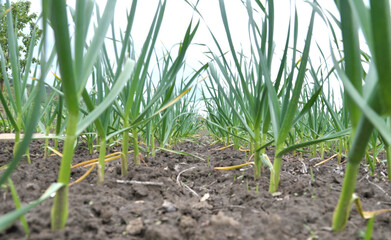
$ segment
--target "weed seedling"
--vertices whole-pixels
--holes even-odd
[[[312,240],[315,239],[316,239],[320,238],[315,234],[315,231],[311,229],[308,225],[304,224],[304,226],[310,233],[310,237],[306,239]]]

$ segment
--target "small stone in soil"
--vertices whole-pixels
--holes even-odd
[[[175,212],[177,209],[177,207],[172,203],[166,200],[165,199],[162,205],[163,209],[167,212]]]
[[[111,218],[113,215],[111,207],[108,205],[107,205],[103,207],[101,211],[101,217],[103,222],[105,223],[109,222]]]
[[[130,234],[131,235],[136,235],[141,234],[144,228],[144,224],[142,218],[136,218],[136,219],[129,221],[129,222],[126,228],[126,232]]]
[[[135,185],[134,188],[134,195],[137,197],[144,197],[148,196],[148,191],[146,187],[144,186],[139,185]]]
[[[26,190],[33,191],[37,191],[37,193],[40,189],[40,188],[37,184],[33,183],[27,183],[26,186]]]

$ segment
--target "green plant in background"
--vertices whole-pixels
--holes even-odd
[[[20,135],[26,125],[23,121],[28,113],[27,110],[31,105],[34,94],[26,95],[27,82],[33,61],[33,51],[36,44],[40,37],[41,32],[35,23],[36,15],[28,13],[30,5],[30,2],[21,2],[12,6],[8,0],[5,5],[1,5],[1,18],[0,39],[0,61],[1,65],[0,82],[1,88],[0,99],[4,110],[15,132],[15,138],[14,153],[17,149],[20,141]],[[13,15],[14,13],[21,18],[14,28]],[[29,25],[30,31],[28,34],[24,33],[26,25]],[[19,46],[18,40],[22,40],[23,45]],[[7,70],[11,70],[11,80]],[[36,93],[39,88],[35,88]],[[24,58],[20,58],[21,54]],[[5,92],[3,90],[5,85]]]
[[[266,15],[261,26],[254,19],[251,1],[246,1],[246,6],[249,17],[250,35],[253,35],[250,61],[246,58],[242,52],[236,52],[232,41],[225,9],[224,2],[220,1],[220,8],[235,69],[230,67],[226,54],[222,52],[220,45],[214,37],[215,43],[219,50],[219,57],[212,53],[212,60],[215,64],[210,64],[210,75],[213,82],[207,88],[210,98],[206,97],[204,92],[204,101],[211,99],[212,103],[205,102],[209,117],[207,124],[216,136],[236,136],[223,127],[233,125],[231,112],[240,120],[234,128],[238,128],[247,135],[246,139],[251,139],[253,152],[255,153],[255,177],[259,178],[261,162],[257,160],[257,156],[261,149],[268,145],[267,139],[270,123],[272,128],[271,134],[276,147],[274,162],[270,182],[269,192],[275,192],[278,187],[282,156],[287,153],[306,146],[319,144],[323,147],[326,141],[337,139],[347,135],[349,131],[349,127],[343,127],[339,119],[336,105],[329,104],[332,97],[329,83],[328,96],[323,93],[322,88],[324,83],[334,71],[332,67],[325,78],[319,68],[316,72],[310,63],[311,73],[314,78],[314,87],[305,82],[315,15],[319,8],[316,2],[312,4],[313,10],[301,58],[296,62],[298,29],[297,12],[295,14],[292,32],[289,24],[286,42],[280,66],[275,80],[271,80],[273,48],[274,14],[274,1],[267,1],[265,5],[257,1],[260,12]],[[308,131],[313,135],[306,139],[300,139],[296,144],[295,133],[291,128]],[[293,35],[292,55],[289,55],[290,35]],[[323,112],[318,116],[309,115],[317,112]],[[327,107],[328,113],[322,114]],[[290,69],[286,66],[290,61]],[[303,133],[297,136],[304,137]],[[219,73],[215,66],[218,66]],[[321,119],[325,121],[317,122]]]
[[[315,14],[315,8],[312,13],[310,22],[305,42],[304,50],[300,62],[300,66],[295,80],[294,82],[295,56],[292,60],[292,65],[288,80],[286,83],[285,93],[283,97],[282,104],[279,103],[277,97],[276,88],[272,84],[269,71],[265,76],[266,85],[268,90],[271,115],[274,138],[276,147],[275,156],[273,164],[273,171],[271,174],[270,179],[269,192],[273,193],[277,191],[279,182],[282,157],[280,153],[284,147],[284,143],[294,123],[296,113],[299,101],[301,89],[303,85],[308,60]],[[296,51],[297,25],[295,27],[295,33],[294,56]],[[266,67],[266,63],[261,66]],[[303,110],[307,110],[304,107]],[[293,91],[291,92],[292,87]],[[297,24],[296,20],[295,24]]]
[[[40,50],[41,73],[37,85],[32,89],[30,97],[28,99],[29,104],[25,104],[24,107],[30,107],[31,113],[27,115],[24,122],[25,126],[24,138],[20,142],[14,153],[13,158],[0,177],[0,185],[2,185],[8,180],[16,207],[19,209],[1,217],[0,222],[0,231],[11,225],[15,221],[20,218],[30,209],[36,206],[41,202],[49,198],[62,184],[57,184],[57,187],[52,188],[40,199],[24,207],[20,207],[19,201],[11,180],[9,177],[16,168],[20,161],[23,155],[26,151],[34,133],[40,117],[41,99],[44,87],[45,78],[47,74],[51,60],[47,58],[48,49],[47,44],[43,42],[41,45]],[[16,45],[12,21],[13,20],[11,11],[6,11],[8,28],[7,32],[10,43],[8,47],[9,54],[11,58],[11,66],[14,83],[14,87],[23,85],[27,80],[26,71],[28,74],[32,61],[32,45],[34,38],[34,31],[33,34],[33,38],[31,42],[26,64],[25,73],[21,79],[20,67],[17,62],[15,63],[17,56],[15,45]],[[12,123],[12,126],[17,128],[18,126],[14,120],[13,116],[5,103],[5,99],[1,90],[0,97],[7,115]],[[8,80],[3,51],[0,47],[0,57],[3,76],[7,87]],[[43,35],[46,35],[46,25],[47,15],[43,14]],[[28,233],[28,228],[26,223],[23,223],[24,219],[21,219],[23,225],[27,235]],[[11,4],[8,0],[6,4],[7,9],[10,9]],[[43,1],[43,7],[47,6],[47,1]],[[3,14],[2,9],[0,9],[0,15]]]
[[[199,122],[197,109],[195,107],[197,103],[196,96],[196,88],[198,83],[194,83],[195,81],[208,66],[207,64],[201,66],[198,70],[194,70],[189,74],[184,75],[186,71],[184,63],[181,63],[185,52],[181,52],[176,59],[172,59],[172,53],[167,53],[163,58],[159,68],[160,79],[165,80],[160,82],[156,89],[161,89],[164,85],[169,86],[159,98],[155,107],[149,110],[151,116],[146,127],[146,136],[147,148],[150,146],[152,156],[155,156],[156,149],[155,144],[155,139],[159,144],[159,149],[179,154],[191,156],[199,158],[197,156],[183,152],[164,148],[167,146],[170,148],[179,141],[195,134],[201,125],[195,125]],[[173,71],[177,72],[181,71],[183,74],[179,84],[175,81],[170,87],[166,82]],[[190,36],[191,24],[190,24],[184,40],[185,45],[187,49],[198,27],[198,23]],[[147,101],[150,102],[150,94],[148,90]],[[176,79],[177,74],[170,76]]]
[[[331,88],[332,84],[330,81],[330,76],[335,73],[334,68],[330,69],[326,68],[327,73],[325,77],[322,70],[320,66],[315,72],[315,70],[310,60],[310,73],[316,87],[319,88],[328,81],[327,96],[323,91],[320,93],[320,97],[314,105],[312,114],[308,114],[309,124],[313,140],[322,136],[328,135],[334,131],[339,132],[344,131],[350,128],[347,121],[343,121],[348,119],[348,115],[346,110],[345,112],[347,102],[342,99],[343,105],[341,110],[338,110],[339,108],[334,100],[334,90],[339,90]],[[340,164],[341,158],[344,138],[341,137],[338,141],[338,149],[333,149],[338,152],[338,161]],[[313,157],[316,153],[316,145],[313,145]],[[327,58],[322,54],[322,57],[325,63]],[[321,104],[322,108],[320,109],[317,105]],[[338,89],[343,92],[342,88]]]
[[[262,148],[266,146],[266,137],[271,123],[276,148],[273,171],[271,175],[270,192],[275,192],[278,186],[282,155],[285,142],[292,128],[305,113],[307,113],[319,95],[321,88],[316,89],[308,102],[302,108],[297,114],[308,59],[315,13],[313,12],[307,34],[303,55],[300,61],[300,66],[296,79],[294,71],[297,65],[296,58],[297,30],[298,26],[296,14],[295,17],[293,33],[294,37],[293,54],[291,62],[291,71],[287,69],[289,43],[291,32],[291,27],[289,27],[284,51],[275,82],[271,78],[271,71],[273,51],[274,13],[274,1],[269,1],[264,5],[257,1],[258,6],[265,15],[265,19],[262,23],[262,28],[258,25],[253,16],[253,10],[250,0],[246,2],[247,11],[249,16],[250,35],[252,35],[251,61],[247,62],[241,53],[236,53],[231,37],[223,0],[219,3],[231,53],[235,64],[235,69],[230,68],[218,42],[215,40],[220,52],[220,58],[214,55],[213,59],[219,67],[225,82],[228,86],[228,93],[226,93],[215,68],[211,65],[211,76],[225,100],[230,105],[231,109],[240,120],[242,129],[246,131],[253,142],[255,169],[254,175],[256,179],[260,177],[261,162],[259,153]],[[229,98],[232,93],[235,98]],[[236,77],[233,73],[238,72]],[[239,79],[234,81],[231,79]]]
[[[10,8],[3,4],[0,6],[2,14],[0,18],[0,45],[4,52],[5,60],[5,66],[8,71],[11,67],[11,61],[9,57],[10,55],[8,48],[9,45],[8,40],[8,31],[7,14],[4,13],[11,10],[13,18],[18,21],[12,23],[16,34],[16,38],[20,44],[17,51],[19,56],[18,60],[20,65],[21,72],[25,72],[28,60],[28,53],[31,47],[37,45],[41,38],[42,30],[37,27],[36,22],[38,17],[36,13],[30,13],[31,2],[24,0],[22,1],[11,2]],[[32,63],[36,63],[38,62],[36,58],[32,57]],[[4,79],[3,80],[2,75],[0,72],[0,82],[3,83]],[[34,38],[32,32],[36,32]]]
[[[131,130],[133,138],[134,164],[140,164],[140,160],[138,142],[138,125],[146,114],[148,109],[153,105],[152,101],[147,108],[141,109],[141,105],[143,100],[143,95],[151,58],[158,35],[164,14],[166,3],[165,1],[162,3],[160,2],[155,13],[154,18],[140,54],[136,62],[135,71],[130,80],[120,95],[120,99],[121,103],[117,103],[116,106],[117,111],[121,117],[123,124],[122,129],[127,129]],[[121,170],[121,175],[126,175],[128,170],[128,157],[129,135],[128,131],[123,131],[122,136],[122,147]],[[126,30],[125,37],[122,41],[122,49],[119,61],[122,61],[123,55],[127,48],[133,49],[133,44],[129,39],[132,23],[128,20],[128,25]],[[134,1],[128,18],[133,20],[137,1]],[[135,57],[134,54],[131,56]]]
[[[154,19],[147,37],[145,41],[140,55],[137,61],[134,73],[131,80],[120,96],[121,102],[125,105],[118,110],[123,121],[123,129],[132,129],[133,140],[134,162],[136,165],[140,164],[138,141],[139,126],[143,120],[144,124],[152,119],[145,119],[151,108],[162,98],[161,104],[158,112],[152,114],[152,117],[162,111],[167,107],[171,106],[173,97],[173,91],[175,87],[177,75],[184,63],[185,55],[191,43],[198,28],[198,24],[193,28],[191,22],[189,25],[179,49],[177,56],[174,58],[169,53],[168,58],[170,64],[165,64],[164,68],[155,90],[147,87],[145,90],[148,73],[148,68],[162,21],[166,4],[165,0],[163,4],[159,4]],[[128,132],[123,131],[122,140],[122,149],[123,153],[122,166],[122,174],[125,175],[127,171]],[[195,79],[195,77],[188,81],[185,86],[190,86]],[[144,95],[145,91],[148,97],[145,103]],[[176,102],[178,99],[174,99]]]
[[[11,7],[10,1],[6,1],[6,6],[7,10],[3,13],[1,8],[0,12],[1,15],[5,14],[7,17],[7,31],[9,44],[8,47],[8,51],[11,63],[12,75],[14,83],[14,94],[15,98],[9,98],[14,113],[12,113],[4,96],[3,91],[0,91],[0,99],[7,117],[13,128],[16,134],[14,152],[14,156],[7,168],[0,177],[0,185],[4,183],[15,169],[20,161],[23,155],[28,150],[28,146],[35,131],[40,115],[40,102],[44,85],[45,77],[47,73],[48,69],[46,64],[47,60],[45,55],[47,51],[46,45],[42,45],[41,52],[41,76],[37,84],[31,90],[31,94],[28,96],[27,101],[22,107],[22,103],[25,95],[23,94],[26,86],[28,75],[32,62],[33,45],[36,31],[33,31],[24,74],[20,73],[20,66],[18,62],[17,43],[14,32],[13,23],[12,11],[8,11]],[[2,47],[0,47],[0,58],[2,75],[9,96],[12,95],[8,78],[8,74],[6,68],[6,61]],[[25,128],[24,136],[23,140],[19,142],[22,123],[24,124]],[[23,113],[25,113],[24,123],[22,120]],[[25,111],[28,109],[32,110],[27,113]]]
[[[246,1],[246,7],[248,11],[250,28],[254,37],[254,48],[251,49],[251,59],[248,61],[241,52],[236,52],[232,39],[228,23],[228,19],[225,7],[224,1],[220,1],[220,6],[221,14],[228,42],[230,47],[230,51],[235,67],[231,68],[228,64],[228,61],[221,49],[220,45],[212,34],[219,51],[220,57],[212,53],[212,59],[216,64],[222,75],[224,82],[221,79],[214,65],[210,64],[210,74],[214,84],[218,89],[211,88],[215,93],[210,92],[218,109],[219,115],[223,116],[225,122],[228,127],[235,128],[231,119],[229,112],[232,112],[239,121],[242,128],[251,139],[252,152],[254,155],[255,168],[254,173],[254,178],[258,179],[260,178],[262,163],[260,157],[260,152],[261,148],[265,143],[266,138],[262,138],[261,131],[266,134],[270,121],[268,118],[267,94],[265,90],[264,81],[262,75],[264,70],[261,66],[262,57],[268,59],[266,64],[270,67],[273,53],[273,13],[267,13],[263,5],[259,1],[257,4],[265,15],[263,26],[267,26],[268,30],[261,33],[257,30],[258,26],[253,17],[253,9],[250,1]],[[273,8],[273,1],[269,1],[269,10]],[[284,58],[281,65],[286,63]],[[233,134],[228,131],[229,136]],[[281,74],[277,77],[281,79]]]
[[[205,123],[209,131],[215,138],[219,140],[226,145],[229,145],[231,138],[233,133],[230,130],[230,126],[232,130],[232,128],[237,126],[230,120],[234,118],[233,111],[230,111],[230,107],[227,101],[224,101],[223,93],[224,92],[220,91],[211,84],[209,86],[207,82],[205,84],[206,88],[202,90],[203,101],[204,101],[208,116],[206,120],[205,118]],[[206,97],[207,93],[210,97]]]
[[[45,133],[46,139],[45,137],[44,154],[44,158],[48,157],[49,151],[49,134],[54,131],[53,126],[54,128],[53,123],[57,116],[58,118],[57,112],[59,107],[58,104],[58,95],[57,91],[49,90],[51,88],[46,88],[47,91],[43,91],[43,95],[42,116],[39,118],[41,119],[38,124],[39,127],[41,131]],[[54,88],[59,88],[57,85],[61,84],[57,81],[55,81],[54,84]],[[61,134],[56,134],[56,136],[59,136]],[[55,139],[58,140],[57,138]]]
[[[55,131],[54,131],[56,136],[60,136],[64,130],[65,124],[63,124],[63,120],[64,98],[63,94],[59,94],[58,97],[58,101],[56,105],[56,109],[55,114],[56,114]],[[55,138],[54,141],[54,149],[57,150],[58,150],[58,138]],[[62,85],[59,85],[58,89],[62,90]],[[56,89],[55,87],[54,89]]]
[[[380,146],[378,146],[379,135],[378,131],[374,130],[370,139],[368,143],[368,146],[366,150],[365,155],[367,162],[369,166],[369,174],[372,176],[375,172],[375,167],[376,163],[378,160],[379,148],[383,148],[385,146],[381,146],[384,144],[380,144]],[[370,153],[371,151],[371,155]]]

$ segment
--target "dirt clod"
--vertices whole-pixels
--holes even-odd
[[[237,227],[239,226],[239,222],[234,219],[234,218],[226,216],[222,211],[219,211],[217,215],[212,215],[210,221],[211,225],[222,226]]]
[[[202,202],[198,202],[194,204],[193,204],[192,208],[197,209],[213,209],[213,206],[212,206],[205,201],[200,201]]]
[[[196,222],[191,216],[183,215],[180,220],[180,227],[185,228],[194,226],[196,223]]]
[[[128,225],[126,227],[126,231],[131,235],[136,235],[141,234],[144,228],[144,224],[142,218],[136,218],[136,219],[129,221]]]

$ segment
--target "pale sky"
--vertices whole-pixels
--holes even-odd
[[[163,22],[156,45],[159,54],[163,46],[168,49],[181,41],[192,18],[194,24],[200,20],[200,26],[192,43],[199,43],[206,44],[213,52],[217,53],[217,49],[209,31],[207,25],[216,37],[224,52],[229,51],[228,44],[220,13],[219,0],[200,0],[197,8],[205,20],[201,20],[198,15],[184,0],[167,0],[167,4]],[[298,51],[303,49],[312,7],[307,1],[301,0],[275,0],[275,25],[274,40],[276,45],[275,54],[273,58],[274,68],[272,72],[276,73],[285,43],[290,14],[295,12],[291,7],[290,1],[293,7],[296,4],[299,17],[299,28]],[[243,49],[244,54],[249,52],[248,17],[246,9],[241,0],[227,0],[225,2],[229,24],[236,51]],[[132,31],[132,37],[135,43],[136,50],[140,50],[147,34],[158,4],[159,0],[139,0],[137,6],[135,20]],[[315,68],[319,66],[319,61],[320,55],[316,45],[315,41],[319,44],[327,58],[330,54],[329,47],[329,31],[319,16],[317,16],[313,36],[313,43],[311,47],[311,60],[314,64]],[[124,32],[127,24],[127,19],[126,15],[131,6],[132,1],[128,0],[118,0],[115,11],[115,24],[118,29],[117,36],[119,38],[119,29]],[[209,59],[205,57],[205,53],[209,48],[193,45],[188,50],[186,63],[191,68],[198,68],[201,66],[200,61],[204,63]],[[321,0],[320,3],[323,9],[330,11],[338,17],[338,12],[333,1],[329,1]],[[32,11],[41,12],[41,0],[32,0]],[[97,0],[101,13],[103,12],[107,0]],[[68,5],[74,6],[76,0],[67,0]],[[111,36],[111,31],[110,29],[107,36]],[[197,0],[190,0],[194,4]],[[256,3],[253,1],[253,8]]]
[[[158,48],[163,45],[168,48],[181,41],[188,25],[193,17],[194,24],[199,19],[198,14],[183,0],[168,0],[165,14],[157,45]],[[221,18],[218,0],[200,0],[198,8],[205,21],[201,21],[199,29],[192,43],[203,43],[213,50],[217,49],[205,24],[207,24],[225,51],[229,50],[227,41]],[[247,13],[245,8],[240,0],[225,1],[230,28],[237,52],[243,48],[244,52],[249,52],[248,19]],[[136,46],[142,46],[148,31],[159,0],[138,1],[134,26],[132,36],[135,41]],[[290,14],[291,10],[289,0],[279,0],[275,2],[275,32],[276,54],[281,54],[284,47]],[[299,49],[302,49],[312,8],[308,3],[303,0],[296,0],[296,4],[299,15],[299,30],[300,34],[298,44]],[[314,39],[326,52],[329,47],[328,32],[326,27],[318,17],[314,31]],[[115,21],[118,28],[125,29],[126,25],[126,9],[130,8],[131,1],[125,0],[118,0],[116,8]],[[198,62],[207,60],[204,56],[204,52],[208,50],[204,47],[194,46],[189,49],[188,58],[188,64],[192,65]],[[333,1],[322,1],[322,7],[334,13],[338,12],[336,9]],[[102,0],[97,1],[102,12],[106,1]]]
[[[160,31],[157,46],[159,48],[163,46],[169,49],[175,44],[181,41],[188,25],[193,17],[194,25],[199,19],[198,14],[183,0],[168,0],[162,27]],[[199,29],[192,43],[202,43],[208,45],[212,50],[216,49],[214,43],[206,26],[207,24],[223,48],[223,50],[229,50],[221,18],[218,0],[200,0],[198,7],[199,12],[203,15],[205,21],[201,20]],[[238,51],[242,48],[246,52],[249,50],[248,19],[245,7],[240,0],[230,0],[225,2],[230,28],[235,46]],[[137,7],[135,21],[133,25],[132,36],[135,42],[136,46],[142,46],[148,31],[159,0],[139,0]],[[275,3],[275,32],[276,54],[281,53],[284,46],[290,13],[294,11],[290,7],[290,1],[286,0],[277,0]],[[299,35],[298,48],[302,50],[312,8],[305,0],[292,0],[296,5],[299,15]],[[115,23],[117,28],[124,31],[127,23],[126,12],[130,8],[132,0],[118,0],[115,12]],[[328,32],[325,26],[318,16],[316,23],[313,37],[316,42],[327,52],[329,44]],[[205,47],[192,46],[189,50],[188,57],[189,65],[206,59],[203,55],[206,50]],[[333,1],[320,1],[322,7],[336,14],[338,12]],[[36,12],[41,12],[41,0],[32,0],[32,10]],[[104,9],[107,0],[97,0],[101,13]],[[76,0],[68,0],[67,3],[74,6]],[[112,35],[109,31],[108,36]],[[189,2],[197,2],[193,0]]]

